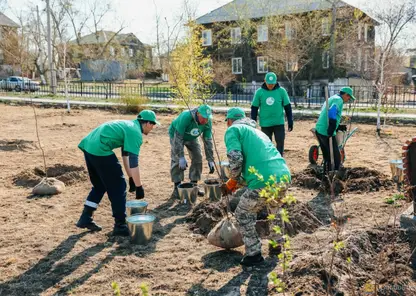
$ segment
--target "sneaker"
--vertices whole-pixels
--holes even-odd
[[[240,263],[242,266],[246,266],[247,267],[257,265],[262,263],[263,261],[264,263],[264,257],[263,257],[260,252],[259,254],[251,256],[244,256]]]
[[[174,199],[180,199],[179,192],[178,193],[178,188],[175,186],[173,191],[171,195],[171,198]]]
[[[113,236],[128,236],[130,235],[129,230],[127,224],[115,224],[114,228],[113,229]]]

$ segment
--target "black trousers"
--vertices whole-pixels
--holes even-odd
[[[261,131],[267,135],[270,139],[272,142],[272,136],[274,133],[274,137],[276,142],[276,147],[279,152],[283,157],[284,150],[285,130],[285,126],[283,125],[274,125],[276,126],[265,127],[261,127]]]
[[[108,156],[95,156],[84,151],[85,159],[90,179],[93,186],[86,200],[85,205],[96,209],[101,201],[105,193],[107,192],[111,204],[113,215],[116,222],[124,223],[126,216],[126,183],[122,169],[122,168],[115,154]]]
[[[316,132],[316,133],[320,147],[321,148],[324,160],[324,169],[326,172],[330,171],[331,167],[330,151],[330,147],[329,142],[330,137],[326,136],[323,135]],[[334,160],[334,170],[339,170],[341,161],[341,157],[336,137],[332,137],[332,141]]]

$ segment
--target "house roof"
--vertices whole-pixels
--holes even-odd
[[[0,11],[0,26],[11,27],[19,28],[20,26],[15,22],[8,17],[2,13]]]
[[[241,19],[252,19],[264,17],[270,15],[284,15],[308,12],[308,11],[323,10],[328,10],[333,6],[329,1],[321,0],[271,0],[262,3],[262,1],[254,2],[251,0],[235,0],[218,8],[196,19],[196,22],[200,24],[207,24],[217,22],[235,21]],[[338,6],[339,7],[351,6],[345,2],[339,1]]]
[[[127,44],[143,46],[147,46],[147,45],[143,43],[132,33],[122,34],[118,34],[116,35],[116,32],[111,31],[107,31],[101,30],[96,33],[92,33],[81,37],[80,40],[80,44],[88,45],[95,44],[103,44],[107,43],[110,39],[114,37],[115,40],[121,44]],[[70,42],[75,43],[76,41],[77,40],[73,40]]]

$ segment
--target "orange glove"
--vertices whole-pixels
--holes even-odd
[[[238,181],[230,178],[226,183],[226,185],[227,189],[231,192],[235,191],[238,184]]]

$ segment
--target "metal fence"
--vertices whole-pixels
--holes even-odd
[[[150,100],[172,102],[175,98],[175,92],[172,86],[149,85],[139,84],[103,83],[91,83],[71,82],[67,87],[62,83],[58,84],[56,91],[56,95],[61,96],[65,96],[66,90],[70,98],[82,100],[84,98],[103,100],[107,100],[111,99],[116,101],[126,96],[142,96],[146,97]],[[206,101],[210,103],[219,103],[233,105],[237,105],[250,104],[258,87],[254,85],[246,86],[236,84],[225,93],[221,90],[212,90],[210,98]],[[408,86],[392,86],[387,89],[382,99],[382,105],[385,107],[390,107],[402,109],[416,108],[416,92],[414,87]],[[299,106],[314,108],[321,106],[325,100],[325,90],[324,86],[315,85],[313,86],[296,87],[294,96],[289,88],[287,88],[292,102]],[[357,99],[356,103],[358,107],[367,108],[375,107],[377,103],[378,93],[374,86],[352,86],[354,94]],[[36,86],[25,89],[2,89],[2,91],[13,92],[21,92],[32,93],[39,96],[46,96],[50,94],[50,87],[46,85]],[[328,88],[329,95],[337,94],[344,85],[330,85]]]

